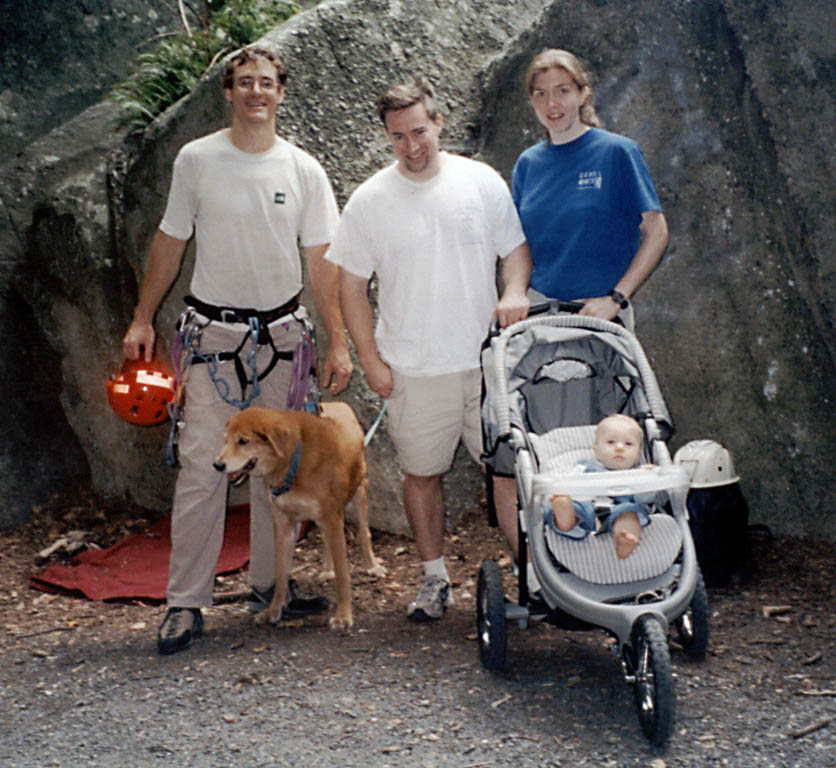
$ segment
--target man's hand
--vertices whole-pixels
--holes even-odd
[[[532,263],[527,243],[523,242],[519,245],[502,261],[502,281],[505,287],[493,315],[499,322],[500,326],[504,328],[527,318],[530,304],[527,294],[532,267]]]
[[[349,382],[354,368],[347,345],[331,345],[325,358],[321,380],[322,389],[328,388],[331,394],[335,395],[345,390]]]
[[[134,321],[129,328],[123,339],[123,353],[125,357],[130,360],[138,360],[144,351],[144,358],[145,362],[152,362],[155,340],[155,332],[152,324]]]
[[[493,315],[498,321],[501,327],[505,328],[512,324],[527,319],[530,304],[529,300],[525,294],[517,295],[519,294],[509,295],[507,291],[498,303]]]
[[[382,397],[387,398],[390,396],[393,390],[393,379],[390,367],[378,356],[368,361],[360,361],[369,387],[376,393]]]

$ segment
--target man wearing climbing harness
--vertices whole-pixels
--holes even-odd
[[[432,84],[420,79],[410,84],[395,86],[377,100],[377,110],[397,161],[359,186],[346,205],[328,259],[340,265],[340,289],[343,312],[369,386],[389,402],[389,430],[405,475],[403,490],[405,510],[425,574],[416,597],[406,610],[412,621],[439,619],[453,599],[442,550],[444,513],[440,478],[449,469],[460,438],[478,462],[482,448],[481,441],[479,352],[493,315],[504,326],[526,318],[528,308],[527,289],[531,266],[528,248],[507,185],[495,171],[483,163],[439,151],[442,122]],[[376,331],[367,294],[368,281],[374,272],[378,279],[379,320]],[[496,285],[496,257],[502,257],[503,295],[498,299]]]
[[[229,60],[222,77],[223,92],[232,109],[232,126],[185,144],[175,160],[167,208],[154,238],[133,319],[122,344],[126,358],[151,360],[155,344],[154,315],[179,272],[187,240],[195,234],[196,254],[186,312],[181,316],[174,351],[181,363],[178,375],[185,392],[182,411],[174,414],[174,436],[180,465],[172,509],[172,546],[166,616],[158,634],[158,652],[168,654],[188,648],[204,627],[200,608],[211,605],[215,567],[222,547],[228,482],[211,464],[222,446],[224,424],[235,411],[252,404],[281,409],[304,407],[313,398],[307,387],[314,356],[312,326],[298,298],[303,286],[298,244],[304,253],[315,305],[330,341],[320,380],[336,394],[345,388],[353,371],[338,300],[338,269],[323,258],[338,221],[338,209],[325,172],[317,161],[276,134],[276,109],[285,97],[286,68],[270,50],[247,47]],[[272,599],[275,556],[292,558],[293,550],[275,554],[270,503],[262,483],[250,483],[250,609],[257,612],[267,607]],[[324,596],[302,596],[292,581],[285,613],[292,616],[328,608]]]

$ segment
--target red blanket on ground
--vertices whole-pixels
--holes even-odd
[[[142,533],[131,536],[108,549],[85,551],[74,558],[70,566],[54,565],[30,580],[31,586],[43,591],[76,593],[94,600],[102,600],[139,598],[165,600],[171,546],[169,517],[154,524]],[[227,514],[223,546],[216,569],[217,574],[233,572],[245,566],[249,558],[249,505],[231,507]]]

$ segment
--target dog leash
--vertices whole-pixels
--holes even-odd
[[[364,439],[364,447],[368,446],[379,426],[388,407],[388,401],[385,401],[376,419],[369,429]]]

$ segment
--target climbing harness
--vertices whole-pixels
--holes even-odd
[[[281,359],[292,363],[291,378],[287,405],[287,409],[306,409],[318,414],[320,393],[316,377],[315,337],[313,324],[296,297],[282,306],[267,311],[217,307],[187,295],[185,300],[189,307],[180,317],[172,350],[172,356],[177,382],[175,397],[168,407],[171,423],[169,438],[166,450],[166,464],[177,467],[179,434],[184,422],[185,382],[189,366],[196,364],[205,364],[210,378],[219,396],[223,401],[240,409],[246,409],[261,393],[260,382],[270,374]],[[247,324],[248,329],[237,348],[231,351],[205,353],[200,350],[203,331],[212,322]],[[301,325],[302,337],[294,351],[278,351],[268,326],[283,318],[290,318]],[[230,383],[219,373],[220,363],[232,361],[242,395],[238,399],[232,395]],[[273,353],[265,369],[259,373],[257,359],[259,346],[269,345]],[[242,361],[242,354],[249,343],[249,348]]]

